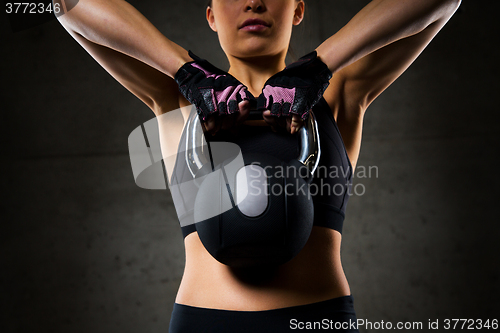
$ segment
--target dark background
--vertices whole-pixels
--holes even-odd
[[[184,253],[182,237],[169,192],[140,189],[134,182],[128,152],[127,137],[137,126],[153,117],[152,112],[104,71],[55,20],[14,33],[6,15],[2,15],[1,147],[2,195],[0,243],[0,332],[167,332],[170,313],[183,269]],[[374,321],[423,321],[450,318],[499,318],[499,180],[497,159],[499,144],[498,70],[498,3],[490,1],[464,1],[456,14],[413,65],[371,105],[366,115],[360,166],[377,166],[379,175],[355,180],[366,189],[364,195],[351,197],[344,228],[342,254],[344,268],[354,297],[358,318]],[[129,1],[159,28],[168,38],[223,67],[227,65],[214,34],[204,20],[205,1],[144,1]],[[342,27],[367,1],[307,0],[308,18],[294,38],[294,51],[300,57]]]

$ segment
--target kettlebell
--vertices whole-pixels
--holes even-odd
[[[210,142],[203,146],[204,135],[195,109],[189,116],[186,129],[186,162],[189,170],[199,186],[194,205],[194,217],[196,229],[203,245],[216,260],[231,267],[276,266],[289,261],[299,253],[309,238],[313,225],[314,209],[309,190],[309,185],[320,158],[320,142],[317,124],[312,109],[298,134],[300,143],[300,152],[298,157],[289,161],[282,161],[269,154],[255,153],[242,154],[237,145],[220,142]],[[214,156],[222,152],[223,162],[214,165]],[[262,112],[256,117],[262,119]]]

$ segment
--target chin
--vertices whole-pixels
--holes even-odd
[[[249,58],[271,56],[280,53],[280,49],[275,47],[269,47],[273,44],[268,41],[264,43],[261,41],[259,42],[246,43],[240,47],[236,48],[232,48],[230,53],[237,57],[242,58]]]

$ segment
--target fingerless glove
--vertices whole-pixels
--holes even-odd
[[[189,50],[189,55],[194,61],[185,63],[178,71],[174,78],[179,87],[180,91],[183,95],[190,103],[194,104],[202,121],[206,120],[209,115],[218,115],[231,114],[239,111],[238,104],[244,100],[256,100],[253,96],[241,82],[228,73],[214,66],[207,61],[198,57]]]
[[[282,71],[277,73],[267,80],[264,86],[262,94],[257,98],[257,110],[270,110],[272,116],[288,116],[291,114],[299,114],[302,120],[306,119],[309,112],[316,103],[318,103],[329,84],[332,74],[328,67],[317,56],[317,52],[313,51],[288,66]]]

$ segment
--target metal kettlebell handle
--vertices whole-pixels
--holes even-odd
[[[313,175],[319,163],[321,153],[321,149],[319,133],[317,124],[315,116],[312,110],[310,110],[308,118],[305,121],[299,132],[301,147],[299,155],[297,160],[306,166]]]
[[[185,157],[188,168],[194,179],[199,171],[204,165],[211,162],[203,152],[203,143],[204,139],[203,132],[200,121],[199,122],[198,117],[197,110],[193,104],[186,126],[186,142]]]
[[[204,136],[200,121],[195,107],[193,106],[186,125],[186,146],[185,157],[188,168],[193,177],[196,178],[197,173],[210,161],[203,149]],[[300,152],[297,158],[298,161],[307,167],[312,175],[316,169],[319,162],[321,153],[319,133],[316,119],[312,110],[310,110],[308,118],[305,121],[298,134],[300,139]]]

